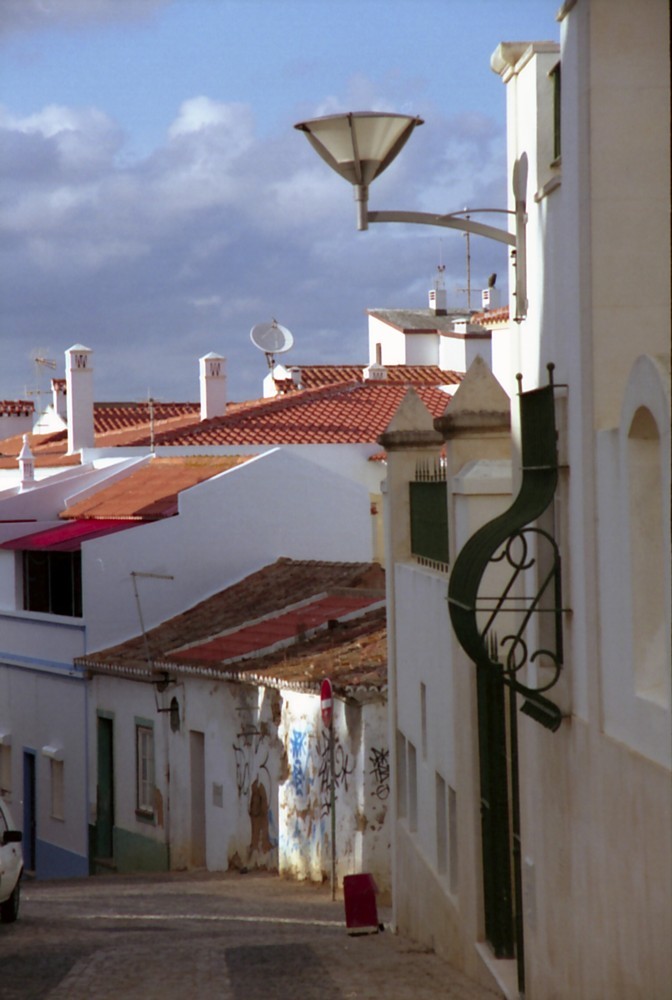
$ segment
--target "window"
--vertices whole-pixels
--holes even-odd
[[[62,760],[54,759],[50,759],[50,766],[51,792],[51,817],[57,819],[64,820],[64,764]]]
[[[549,74],[553,88],[553,162],[559,161],[561,154],[561,65],[559,61]]]
[[[409,483],[411,531],[411,553],[422,561],[435,565],[446,566],[448,562],[448,524],[446,470],[443,462],[437,462],[431,467],[424,464],[416,470],[416,479]]]
[[[406,741],[403,735],[397,731],[397,810],[398,816],[402,818],[407,815],[407,771],[406,748]]]
[[[666,653],[665,554],[663,545],[665,512],[662,473],[664,462],[661,452],[661,440],[657,424],[650,410],[640,407],[635,414],[629,430],[628,441],[630,512],[631,583],[634,680],[637,695],[665,706],[670,703],[666,679],[669,663]]]
[[[417,791],[417,755],[415,746],[408,740],[408,808],[409,828],[414,833],[417,829],[418,808]]]
[[[449,889],[452,894],[457,894],[458,884],[458,852],[457,829],[457,809],[456,790],[449,786],[448,789],[448,815],[449,837]]]
[[[152,724],[136,724],[136,811],[143,816],[153,819],[154,813],[155,771],[154,748],[154,734]]]
[[[446,786],[444,779],[436,772],[435,778],[436,826],[437,869],[440,874],[445,874],[448,867],[448,832]]]
[[[0,745],[0,796],[9,801],[11,800],[12,783],[11,766],[11,745],[4,743]]]
[[[420,688],[420,701],[421,719],[422,757],[424,761],[427,757],[427,708],[426,685],[421,681]]]
[[[78,617],[82,616],[81,552],[23,551],[23,604],[24,610]]]

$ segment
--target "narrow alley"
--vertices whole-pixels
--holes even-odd
[[[3,1000],[155,1000],[198,998],[230,1000],[379,1000],[432,1000],[439,997],[454,1000],[493,1000],[497,995],[473,983],[436,956],[389,932],[352,936],[347,933],[342,900],[332,901],[329,887],[285,881],[273,875],[258,873],[186,874],[133,877],[110,876],[61,882],[25,882],[19,921],[0,927],[0,990]],[[389,910],[378,909],[382,923],[390,918]]]

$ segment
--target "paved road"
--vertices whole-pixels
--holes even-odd
[[[15,925],[0,925],[0,997],[4,1000],[196,1000],[402,1000],[495,1000],[497,995],[475,985],[434,955],[426,953],[390,932],[352,937],[346,933],[342,901],[331,902],[329,888],[285,881],[264,873],[212,875],[203,873],[132,877],[109,876],[60,882],[24,883],[20,918]],[[384,921],[390,914],[380,909],[379,918]]]

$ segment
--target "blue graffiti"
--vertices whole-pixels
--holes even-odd
[[[306,731],[295,729],[291,732],[290,741],[291,767],[291,780],[294,791],[297,796],[302,797],[307,793],[307,779],[306,768],[308,753],[308,743]]]

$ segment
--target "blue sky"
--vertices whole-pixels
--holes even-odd
[[[488,63],[499,41],[558,39],[557,0],[97,0],[3,0],[0,10],[0,292],[0,397],[16,399],[35,387],[34,353],[54,358],[62,375],[64,349],[79,341],[92,348],[98,399],[197,399],[198,357],[212,350],[227,356],[231,399],[258,396],[266,362],[248,340],[251,326],[274,317],[290,328],[296,341],[287,363],[366,362],[366,307],[424,308],[438,260],[445,262],[449,305],[465,306],[464,237],[422,227],[387,227],[356,233],[351,190],[318,159],[292,124],[305,118],[338,110],[393,110],[422,115],[426,123],[371,192],[371,207],[441,211],[505,204],[505,88]],[[507,262],[500,247],[472,239],[472,280],[478,290],[492,270],[504,275]]]

